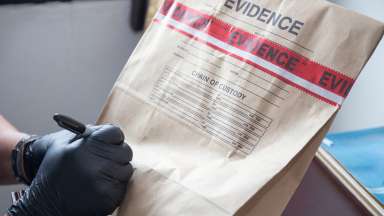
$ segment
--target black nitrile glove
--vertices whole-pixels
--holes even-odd
[[[39,137],[35,136],[31,136],[20,141],[16,147],[12,156],[12,163],[13,169],[15,176],[19,181],[20,183],[24,183],[30,185],[37,173],[41,163],[49,147],[59,140],[69,136],[73,136],[72,133],[67,130],[61,130],[61,131],[43,136]]]
[[[122,200],[126,190],[127,183],[132,174],[133,169],[130,163],[132,156],[132,152],[128,145],[124,143],[124,135],[120,129],[111,125],[104,125],[90,127],[92,132],[86,137],[73,141],[74,135],[69,132],[60,132],[51,136],[48,140],[53,140],[53,144],[50,145],[39,168],[38,172],[31,185],[25,192],[21,199],[8,210],[9,216],[103,216],[112,213]]]
[[[25,150],[23,154],[24,160],[24,176],[25,174],[24,183],[29,185],[36,175],[46,153],[50,146],[57,142],[57,140],[61,140],[71,136],[74,137],[73,133],[66,130],[61,130],[61,131],[36,138],[33,142],[29,143]]]

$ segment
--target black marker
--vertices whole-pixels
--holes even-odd
[[[60,114],[56,114],[58,113],[54,114],[53,118],[61,128],[68,130],[76,134],[75,140],[76,139],[87,136],[89,134],[89,130],[87,130],[87,126],[80,122],[70,117]]]

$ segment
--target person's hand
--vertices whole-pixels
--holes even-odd
[[[66,130],[61,130],[61,131],[43,136],[39,137],[27,144],[27,146],[22,155],[23,159],[23,172],[18,174],[21,174],[22,179],[23,183],[30,184],[35,177],[46,153],[51,146],[61,140],[66,139],[69,137],[75,137],[72,133]]]
[[[60,132],[52,137],[53,141],[47,151],[35,177],[31,185],[25,192],[21,199],[8,210],[9,216],[53,216],[91,216],[98,215],[102,216],[112,213],[122,200],[125,193],[127,184],[133,172],[130,162],[132,158],[132,152],[128,145],[124,143],[124,135],[120,129],[112,125],[92,126],[90,136],[73,141],[74,136],[69,132]]]

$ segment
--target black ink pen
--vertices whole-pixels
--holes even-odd
[[[76,134],[76,138],[75,136],[74,140],[88,136],[90,133],[90,131],[87,126],[80,122],[72,118],[65,115],[59,114],[55,113],[57,114],[54,114],[53,118],[61,128],[68,130]]]

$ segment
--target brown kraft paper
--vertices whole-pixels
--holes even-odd
[[[382,23],[322,0],[209,0],[165,0],[116,82],[101,114],[99,122],[111,122],[121,127],[134,153],[134,164],[136,170],[118,214],[122,216],[161,215],[280,215],[302,178],[321,141],[331,124],[333,118],[347,96],[360,72],[382,37],[384,27]]]

